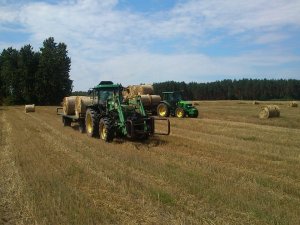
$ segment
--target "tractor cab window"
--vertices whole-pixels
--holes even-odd
[[[112,90],[107,90],[105,91],[101,91],[99,95],[100,104],[105,104],[108,99],[113,97],[114,91]]]
[[[180,92],[175,92],[173,96],[173,100],[171,100],[177,102],[183,99],[182,98],[182,97]]]

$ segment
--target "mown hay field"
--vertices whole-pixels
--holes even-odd
[[[281,117],[262,120],[257,117],[263,103],[254,106],[251,101],[200,101],[198,107],[201,116],[196,119],[181,119],[171,118],[171,136],[156,136],[144,142],[132,142],[120,139],[108,144],[78,132],[78,126],[63,127],[60,117],[56,115],[55,107],[37,107],[34,113],[24,114],[24,107],[0,107],[0,224],[115,224],[275,224],[300,224],[300,108],[291,108],[284,102],[275,102],[280,107]]]

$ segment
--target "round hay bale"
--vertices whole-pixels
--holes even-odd
[[[25,105],[25,113],[34,112],[35,112],[35,105],[33,104],[29,105]]]
[[[86,96],[76,96],[75,101],[75,114],[78,118],[80,114],[85,114],[86,112],[86,107],[92,103],[92,101],[90,97]]]
[[[253,101],[253,105],[258,105],[260,103],[257,101]]]
[[[278,106],[276,105],[269,105],[262,107],[260,112],[259,114],[259,118],[264,119],[275,117],[279,117],[280,115],[280,110]]]
[[[298,107],[298,103],[295,101],[293,101],[289,103],[289,106],[292,107]]]
[[[127,87],[126,90],[122,93],[124,98],[132,98],[138,95],[153,95],[153,86],[151,85],[131,85]]]
[[[151,85],[141,85],[137,86],[138,95],[153,95],[153,86]]]
[[[68,97],[64,97],[63,102],[63,113],[66,115],[74,115],[75,113],[75,104],[76,96],[70,96]]]
[[[141,100],[144,106],[148,107],[149,106],[155,106],[159,104],[161,100],[161,97],[158,95],[151,95],[147,94],[149,95],[141,95]]]

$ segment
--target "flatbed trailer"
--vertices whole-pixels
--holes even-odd
[[[64,126],[71,126],[71,123],[78,123],[79,127],[79,131],[82,133],[85,133],[85,113],[79,113],[79,115],[67,115],[63,113],[63,107],[59,107],[55,110],[57,111],[57,115],[61,115],[62,117],[62,121]]]

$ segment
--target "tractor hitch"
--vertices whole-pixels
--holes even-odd
[[[145,136],[154,135],[169,135],[170,133],[170,123],[169,119],[165,118],[150,117],[148,118],[144,118],[137,120],[127,120],[126,123],[127,133],[127,137],[131,138],[132,139],[141,137]],[[157,120],[161,120],[167,121],[167,132],[161,133],[163,132],[155,132],[155,121]]]
[[[152,125],[153,133],[151,134],[162,135],[169,135],[170,133],[170,120],[167,118],[153,117],[149,117],[151,118],[153,122],[153,127]],[[155,122],[153,121],[167,121],[167,131],[166,133],[156,132],[155,131]]]
[[[62,113],[63,107],[57,107],[56,110],[57,115],[63,115],[63,111]],[[61,111],[60,112],[60,110],[61,110]]]

